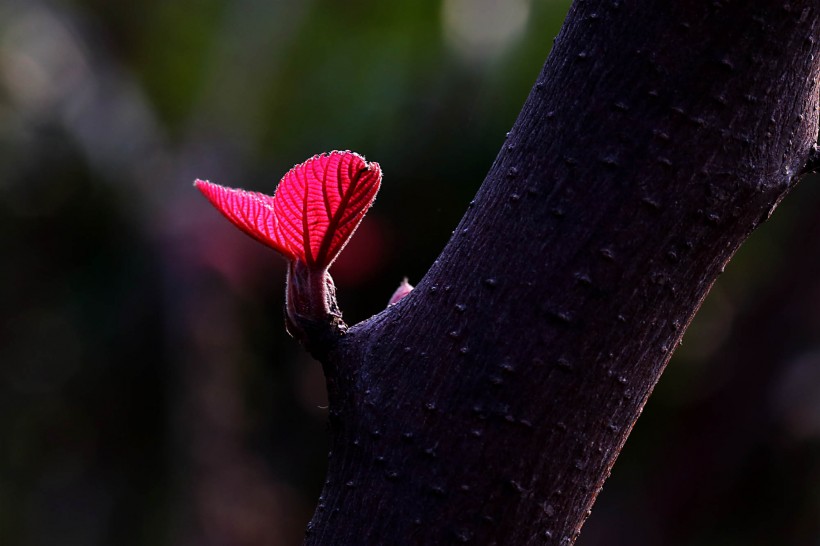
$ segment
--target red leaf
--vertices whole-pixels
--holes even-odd
[[[237,189],[228,188],[202,180],[196,180],[195,185],[215,207],[237,227],[252,237],[276,250],[289,259],[296,259],[297,255],[286,246],[281,243],[277,233],[277,221],[274,211],[274,198],[264,194]]]
[[[199,180],[194,183],[218,210],[238,227],[256,239],[280,252],[288,259],[298,259],[315,269],[325,269],[333,262],[361,221],[379,189],[381,178],[380,166],[376,163],[368,163],[356,153],[335,151],[328,154],[318,155],[291,169],[282,179],[272,197],[257,193],[227,188]]]

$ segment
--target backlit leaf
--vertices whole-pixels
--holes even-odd
[[[381,172],[378,163],[367,163],[364,158],[354,152],[334,152],[318,155],[292,168],[282,179],[273,196],[225,187],[199,180],[194,183],[214,206],[238,227],[256,239],[280,252],[288,259],[298,259],[314,269],[324,269],[330,266],[355,230],[373,201],[381,183]]]

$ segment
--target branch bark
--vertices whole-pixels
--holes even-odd
[[[728,260],[755,227],[767,218],[808,166],[817,139],[820,9],[814,2],[703,3],[646,1],[617,2],[577,0],[519,117],[475,199],[442,254],[414,291],[399,303],[319,347],[328,380],[332,445],[327,480],[305,544],[573,544],[626,438],[689,321]]]

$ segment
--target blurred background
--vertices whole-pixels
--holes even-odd
[[[234,228],[190,186],[195,177],[269,193],[288,168],[323,150],[353,149],[380,163],[386,175],[376,205],[332,270],[346,320],[352,324],[380,311],[404,275],[416,283],[442,249],[497,153],[552,45],[570,3],[565,0],[355,0],[225,0],[114,2],[103,0],[0,0],[0,545],[299,545],[322,483],[327,448],[324,385],[320,368],[283,330],[284,261]],[[649,403],[585,527],[579,545],[820,545],[820,190],[816,180],[806,180],[744,247],[713,290]]]

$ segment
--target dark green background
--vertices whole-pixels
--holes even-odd
[[[403,276],[416,283],[445,244],[492,161],[540,69],[568,7],[567,1],[422,0],[146,1],[137,2],[1,0],[0,13],[0,545],[298,545],[324,477],[326,411],[320,369],[283,330],[284,262],[231,226],[190,186],[195,177],[270,193],[286,169],[318,152],[348,148],[382,164],[384,183],[376,204],[333,270],[346,320],[354,323],[380,311]],[[631,437],[578,543],[583,546],[820,544],[820,191],[808,179],[749,241],[714,288]]]

